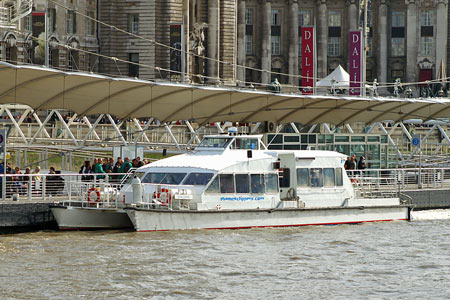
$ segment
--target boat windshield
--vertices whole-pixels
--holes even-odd
[[[131,183],[135,176],[136,176],[140,179],[142,180],[142,178],[145,174],[145,172],[135,172],[134,176],[129,176],[126,180],[125,184],[131,184]]]
[[[142,179],[142,183],[164,184],[166,184],[177,185],[181,183],[186,176],[186,173],[169,173],[159,172],[157,173],[147,173]]]
[[[183,183],[183,185],[205,185],[210,181],[214,174],[212,173],[190,173],[187,177]]]
[[[198,147],[211,148],[217,148],[224,149],[229,145],[232,140],[232,138],[228,137],[207,137],[202,140],[202,141],[198,146]]]

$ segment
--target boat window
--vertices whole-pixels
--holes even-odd
[[[297,186],[300,187],[308,187],[310,182],[309,175],[309,169],[307,168],[300,168],[298,169],[297,170]]]
[[[142,183],[164,184],[168,184],[175,185],[179,185],[186,175],[186,173],[147,173],[143,179],[142,178]]]
[[[142,183],[153,183],[160,184],[165,175],[165,173],[147,173],[143,179],[142,178]]]
[[[234,193],[234,184],[233,175],[231,174],[221,174],[219,175],[220,191],[222,193]]]
[[[310,183],[311,187],[323,187],[323,176],[322,169],[320,168],[311,168],[310,171],[310,177],[311,181]]]
[[[256,194],[263,194],[264,192],[264,175],[262,174],[251,174],[251,193]]]
[[[277,193],[278,191],[278,178],[277,174],[266,174],[265,177],[266,194],[267,193]]]
[[[219,176],[216,176],[213,181],[209,186],[206,191],[208,193],[219,193]]]
[[[336,168],[336,186],[343,186],[343,177],[342,168]]]
[[[186,175],[186,173],[167,173],[166,175],[161,182],[161,184],[167,184],[176,185],[180,184],[185,177]]]
[[[282,168],[284,169],[280,169],[280,174],[279,179],[280,187],[290,187],[290,169],[288,168]]]
[[[259,145],[258,143],[258,139],[246,139],[236,138],[232,145],[231,149],[246,149],[257,150]]]
[[[249,178],[248,174],[235,174],[236,192],[237,193],[248,194],[249,192]]]
[[[136,176],[140,179],[141,179],[141,183],[142,181],[143,176],[144,178],[145,172],[135,172],[134,176],[129,176],[126,180],[125,184],[131,184],[133,179],[134,179],[135,175]]]
[[[204,138],[200,144],[199,143],[198,147],[213,148],[220,148],[225,149],[229,144],[232,140],[232,138],[225,138],[227,137],[222,138],[218,137],[214,138],[210,138],[206,137],[208,138]]]
[[[183,183],[185,185],[205,185],[210,181],[213,176],[213,173],[190,173],[187,177]]]
[[[324,186],[326,187],[330,187],[335,186],[335,169],[333,168],[325,168],[323,169],[324,181]]]

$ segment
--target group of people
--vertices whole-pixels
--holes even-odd
[[[42,176],[40,172],[41,170],[40,166],[37,166],[32,172],[30,167],[26,167],[23,174],[19,166],[12,168],[9,163],[6,163],[6,174],[10,174],[13,176],[6,176],[6,191],[8,197],[13,194],[17,194],[22,196],[27,194],[30,187],[33,194],[41,194],[42,188]],[[50,167],[49,174],[53,174],[55,176],[48,176],[46,180],[46,193],[49,194],[56,195],[62,191],[64,187],[64,180],[61,176],[60,177],[54,167]],[[0,174],[4,174],[4,166],[2,162],[0,165]],[[0,179],[0,193],[2,188],[2,179]]]
[[[352,171],[353,170],[361,170],[366,169],[365,157],[363,156],[361,156],[358,162],[356,154],[354,154],[350,157],[348,157],[344,165],[344,169]]]
[[[137,157],[131,161],[128,157],[123,158],[118,157],[116,161],[111,157],[109,158],[95,158],[92,164],[89,160],[86,160],[80,169],[79,174],[82,174],[81,181],[90,181],[94,179],[94,174],[101,174],[96,176],[97,179],[105,179],[105,175],[101,175],[110,173],[114,174],[121,173],[126,173],[132,168],[138,168],[148,164],[148,159],[141,160],[141,158]],[[111,180],[121,180],[124,175],[110,175],[109,178]]]

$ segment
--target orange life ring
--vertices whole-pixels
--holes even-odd
[[[87,199],[88,203],[92,205],[93,204],[100,202],[101,196],[100,191],[97,189],[93,187],[89,189],[87,193]],[[90,194],[94,191],[95,191],[96,195],[96,200],[91,200]]]
[[[166,188],[162,188],[160,193],[157,193],[157,196],[160,201],[161,199],[161,194],[166,192],[167,196],[164,202],[161,201],[161,205],[163,206],[170,205],[171,201],[171,195],[172,197],[170,190]]]

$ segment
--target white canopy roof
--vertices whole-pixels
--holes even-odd
[[[325,96],[275,93],[254,90],[219,87],[211,87],[162,82],[154,82],[124,78],[119,79],[99,75],[76,72],[66,72],[34,66],[18,66],[0,62],[0,104],[25,104],[36,110],[55,109],[68,109],[80,115],[91,115],[103,113],[109,113],[120,119],[128,118],[153,117],[163,122],[178,120],[193,120],[201,124],[218,121],[254,122],[259,121],[272,121],[280,123],[297,122],[307,125],[325,122],[338,125],[347,123],[358,122],[372,123],[376,121],[389,120],[422,119],[426,120],[443,117],[450,117],[450,100],[446,98],[420,99],[355,97],[347,96],[323,95]]]
[[[326,77],[316,83],[317,88],[318,87],[331,87],[332,85],[332,79],[336,80],[336,82],[335,86],[339,88],[348,88],[349,86],[350,75],[343,69],[341,65],[340,64],[337,68]]]

